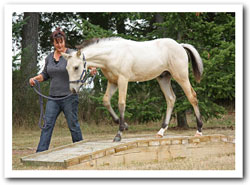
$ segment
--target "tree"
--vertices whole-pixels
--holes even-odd
[[[13,56],[13,76],[12,80],[13,84],[12,94],[13,98],[13,123],[16,125],[22,125],[25,123],[28,125],[27,123],[32,124],[33,115],[37,114],[36,113],[36,104],[34,103],[36,98],[35,96],[29,96],[31,92],[31,88],[29,88],[28,81],[29,78],[37,73],[37,59],[38,37],[39,13],[26,13],[18,15],[14,13],[13,16],[12,32],[13,46],[13,51],[15,47],[15,49],[19,52]],[[21,54],[21,60],[18,58]]]
[[[37,59],[38,39],[38,33],[39,17],[39,13],[31,13],[25,12],[24,15],[24,19],[27,19],[27,24],[24,25],[22,31],[22,48],[21,65],[21,69],[20,67],[22,79],[24,80],[33,75],[37,73]]]
[[[159,23],[156,25],[164,27],[168,36],[175,39],[178,39],[177,33],[181,34],[181,40],[178,42],[193,44],[199,52],[203,60],[204,66],[204,73],[200,84],[195,83],[192,73],[190,73],[190,77],[191,83],[197,93],[199,104],[203,116],[206,120],[210,117],[217,117],[226,110],[220,104],[226,101],[230,101],[234,102],[235,83],[235,59],[234,55],[235,53],[234,49],[235,41],[235,18],[233,13],[202,13],[198,14],[194,13],[164,13],[165,18],[163,23]],[[176,105],[174,111],[177,113],[192,108],[185,96],[183,92],[181,92],[181,98],[177,98]],[[159,30],[155,30],[148,35],[156,35],[161,38],[162,34]],[[176,86],[174,82],[172,86]]]

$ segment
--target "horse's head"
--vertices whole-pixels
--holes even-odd
[[[62,53],[62,56],[67,60],[67,64],[66,68],[68,72],[70,85],[70,91],[74,93],[78,93],[82,84],[82,81],[85,75],[86,75],[87,67],[88,66],[84,65],[86,61],[85,62],[84,55],[80,53],[82,52],[79,49],[77,52],[73,52],[69,54],[65,53]]]

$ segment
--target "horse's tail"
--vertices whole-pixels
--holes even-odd
[[[188,54],[190,59],[191,59],[192,63],[193,72],[195,79],[198,83],[200,82],[203,71],[203,63],[201,58],[198,52],[192,45],[188,44],[181,44],[184,49],[185,49]]]

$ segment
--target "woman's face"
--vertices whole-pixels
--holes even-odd
[[[64,38],[58,38],[54,39],[54,42],[53,43],[56,51],[60,52],[64,52],[65,50],[65,43]]]

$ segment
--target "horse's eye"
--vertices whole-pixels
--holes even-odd
[[[78,67],[74,67],[75,72],[77,69],[78,71]]]

